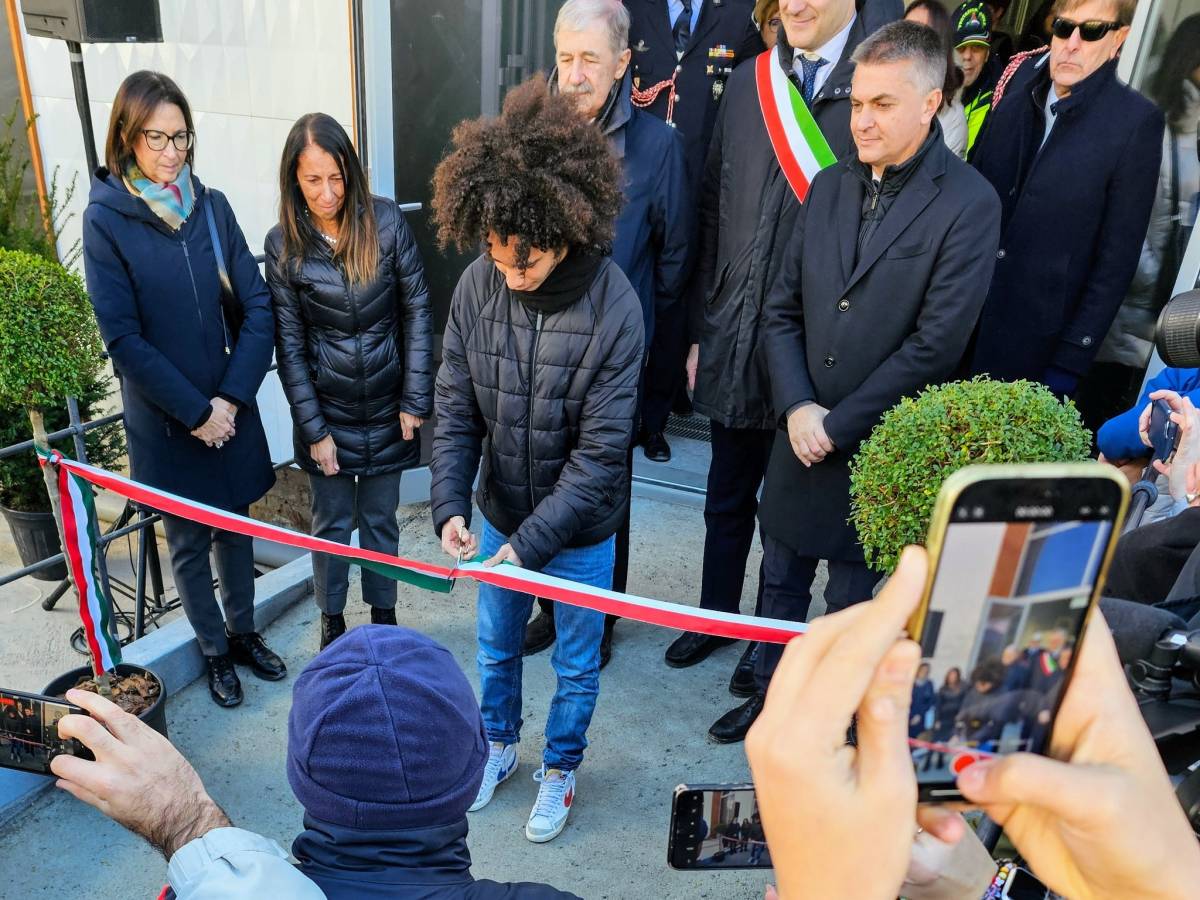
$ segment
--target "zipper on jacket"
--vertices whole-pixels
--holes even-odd
[[[201,328],[201,334],[203,337],[204,325],[204,319],[193,270],[190,260],[190,256],[186,241],[181,240],[180,243],[183,250],[191,284],[196,307]]]
[[[536,361],[543,321],[543,314],[539,312],[536,319],[534,339],[529,368],[529,416],[528,427],[529,487],[531,502],[531,512],[536,506],[536,499],[534,475],[534,414]]]
[[[351,316],[351,328],[355,337],[356,371],[360,376],[356,379],[359,384],[359,414],[361,420],[366,421],[366,386],[365,369],[362,350],[362,337],[359,327],[359,320],[357,307],[345,268],[339,263],[338,268],[342,276],[344,291]],[[363,430],[364,440],[364,464],[369,467],[372,460],[372,452],[370,444],[370,428]]]

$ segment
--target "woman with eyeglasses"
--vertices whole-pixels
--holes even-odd
[[[757,0],[754,7],[752,18],[767,49],[774,49],[777,41],[778,32],[781,25],[779,0]]]
[[[211,506],[245,515],[250,504],[264,495],[275,480],[255,397],[272,359],[273,325],[269,294],[229,204],[222,193],[206,188],[193,173],[195,134],[188,100],[169,76],[141,70],[124,79],[113,102],[103,166],[94,174],[83,222],[83,249],[87,286],[103,338],[121,383],[133,479]],[[259,677],[277,681],[287,675],[284,664],[255,630],[252,540],[163,513],[176,588],[205,658],[210,692],[218,706],[237,706],[244,698],[234,662],[248,665]],[[214,595],[210,551],[215,556],[222,605]]]
[[[394,555],[398,551],[399,530],[396,516],[402,471],[420,463],[419,428],[432,413],[433,377],[431,308],[421,257],[410,229],[394,201],[373,195],[350,138],[335,118],[315,112],[296,121],[285,143],[280,168],[280,221],[266,237],[267,275],[276,314],[276,342],[280,379],[292,410],[296,463],[310,475],[313,535],[346,544],[357,527],[362,548]],[[315,599],[321,611],[321,648],[346,632],[348,563],[325,554],[314,554]],[[370,606],[372,624],[396,624],[397,582],[383,575],[362,570],[362,599]]]

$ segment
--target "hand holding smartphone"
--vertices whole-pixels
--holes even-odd
[[[0,689],[0,767],[46,775],[50,775],[50,761],[56,756],[65,754],[89,760],[94,759],[92,753],[77,740],[61,738],[58,733],[58,722],[68,714],[87,715],[86,711],[59,698]]]

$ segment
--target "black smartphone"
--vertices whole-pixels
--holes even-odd
[[[672,868],[684,870],[741,869],[772,868],[772,863],[758,811],[754,784],[727,784],[723,785],[679,785],[674,793],[668,848],[668,863]]]
[[[1148,435],[1151,441],[1153,458],[1166,462],[1171,459],[1177,445],[1179,427],[1170,417],[1173,410],[1164,398],[1153,402],[1151,410],[1150,425]]]
[[[1089,463],[971,466],[950,476],[938,496],[929,533],[930,573],[922,603],[909,624],[909,633],[922,647],[923,662],[913,689],[908,741],[922,802],[950,802],[963,800],[954,783],[957,773],[980,758],[1019,751],[1045,753],[1061,696],[1072,675],[1073,654],[1100,591],[1128,501],[1128,484],[1112,467]]]
[[[61,738],[58,733],[58,722],[68,714],[87,715],[86,711],[61,699],[0,688],[0,767],[41,774],[50,774],[50,762],[55,756],[66,754],[89,760],[94,759],[92,753],[77,740]]]

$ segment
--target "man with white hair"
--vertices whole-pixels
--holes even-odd
[[[683,139],[677,131],[650,113],[635,107],[632,101],[629,38],[630,14],[620,0],[567,0],[560,10],[555,25],[556,68],[551,75],[551,90],[573,96],[581,113],[601,129],[622,165],[624,204],[617,220],[612,256],[631,283],[641,302],[645,332],[645,351],[649,353],[657,316],[680,304],[691,272],[691,246],[695,230],[694,199],[688,183]],[[541,599],[541,612],[527,628],[525,654],[540,652],[556,640],[552,602]],[[618,534],[612,589],[625,591],[629,556],[629,513]],[[614,616],[607,619],[601,650],[601,668],[610,660]],[[644,367],[639,387],[639,418],[645,397],[646,371]],[[632,447],[627,460],[632,473]]]
[[[850,459],[884,413],[902,399],[950,377],[967,344],[987,293],[999,237],[1000,201],[985,179],[945,147],[937,117],[947,58],[938,34],[925,26],[903,20],[883,27],[858,45],[850,94],[850,130],[857,151],[816,175],[796,221],[780,273],[767,299],[763,331],[774,409],[787,428],[776,433],[759,512],[763,535],[763,616],[794,621],[806,619],[819,561],[829,561],[830,578],[824,594],[827,613],[869,598],[879,574],[868,567],[854,525],[849,522]],[[739,726],[755,718],[783,648],[764,644],[756,668],[757,694],[727,716]],[[856,591],[833,591],[835,575]]]

